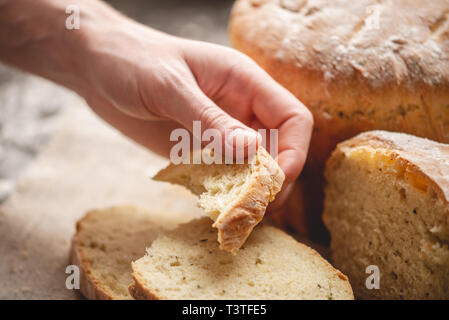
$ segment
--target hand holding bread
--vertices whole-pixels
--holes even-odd
[[[157,173],[153,179],[182,185],[200,197],[198,204],[214,222],[213,227],[218,228],[218,240],[220,244],[220,248],[235,254],[244,243],[255,226],[262,220],[269,202],[273,201],[281,189],[285,176],[281,168],[261,145],[254,156],[250,157],[245,164],[181,164],[177,165],[171,164],[166,168]],[[210,153],[210,150],[205,149],[200,153]]]
[[[313,201],[313,208],[320,211],[324,182],[322,174],[327,160],[324,221],[330,233],[333,262],[347,274],[358,298],[417,299],[449,299],[447,269],[449,265],[448,236],[449,153],[447,145],[435,142],[449,143],[449,26],[447,22],[448,2],[437,0],[424,7],[421,1],[395,2],[238,0],[233,10],[230,25],[232,45],[249,56],[310,109],[315,119],[307,176],[310,180],[296,188],[300,193],[299,202]],[[147,249],[147,254],[131,263],[133,282],[129,287],[130,294],[137,299],[255,298],[262,290],[268,298],[313,297],[352,298],[343,274],[339,281],[330,280],[337,292],[323,292],[320,279],[310,282],[300,274],[291,276],[317,287],[309,291],[291,292],[275,279],[276,286],[283,292],[272,292],[249,278],[263,279],[266,274],[260,272],[258,247],[264,245],[266,252],[282,254],[288,248],[285,257],[292,258],[297,252],[303,259],[291,263],[300,267],[304,261],[312,262],[315,258],[302,256],[294,245],[276,246],[284,241],[265,226],[253,229],[261,219],[268,203],[280,189],[284,178],[289,185],[303,166],[309,138],[303,134],[311,123],[299,104],[299,113],[292,113],[291,95],[275,86],[269,88],[257,80],[263,78],[272,83],[260,69],[241,56],[226,79],[232,79],[217,91],[209,84],[223,64],[209,74],[203,73],[207,64],[192,56],[188,62],[201,90],[227,113],[249,128],[279,127],[281,136],[279,166],[260,148],[254,158],[268,160],[260,166],[227,167],[171,165],[156,175],[155,179],[183,185],[200,197],[199,204],[214,221],[212,226],[218,229],[219,248],[238,254],[229,260],[226,252],[216,250],[215,232],[208,219],[195,221],[158,237]],[[380,270],[380,288],[368,288],[366,271],[373,266]],[[208,286],[211,281],[219,282],[229,274],[228,264],[246,271],[232,276],[228,287]],[[229,118],[206,112],[206,128],[228,123]],[[275,167],[268,179],[260,179],[256,172]],[[375,129],[406,132],[417,136],[384,131],[356,134]],[[301,204],[296,201],[291,216],[299,213]],[[222,98],[219,93],[231,89],[236,93]],[[235,98],[246,108],[236,110]],[[258,77],[250,79],[242,66]],[[265,93],[255,97],[249,88]],[[193,48],[199,44],[184,42],[185,47]],[[306,219],[288,219],[302,224]],[[255,268],[246,267],[255,258]],[[268,259],[268,266],[276,265],[275,260]],[[302,130],[294,132],[302,120]],[[305,268],[310,276],[315,270]],[[239,283],[239,290],[235,291],[235,283]],[[288,266],[282,269],[290,274]]]

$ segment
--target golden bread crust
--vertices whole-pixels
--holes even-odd
[[[419,0],[397,1],[308,0],[238,0],[233,8],[229,30],[232,45],[252,58],[280,83],[288,89],[313,112],[315,125],[310,151],[311,165],[322,169],[326,160],[337,143],[365,131],[377,129],[404,132],[442,142],[449,142],[449,2],[442,0],[423,2]]]
[[[440,143],[426,139],[415,137],[411,135],[377,130],[363,133],[347,141],[340,143],[328,161],[325,176],[329,170],[333,170],[337,156],[346,150],[358,146],[367,146],[375,149],[379,148],[388,149],[392,157],[403,163],[403,165],[430,183],[449,207],[449,145]]]
[[[87,220],[89,215],[94,214],[94,210],[90,211],[77,222],[76,227],[76,232],[72,239],[72,242],[70,252],[70,264],[78,266],[80,273],[80,290],[84,297],[90,300],[109,300],[114,299],[114,296],[108,292],[108,290],[104,287],[100,281],[98,281],[92,276],[91,271],[90,263],[83,253],[81,246],[81,240],[79,237],[79,233],[82,228],[83,222]]]
[[[275,196],[281,189],[285,176],[275,160],[270,156],[264,148],[259,148],[257,155],[257,163],[255,165],[257,169],[257,173],[252,177],[253,181],[244,194],[241,196],[239,201],[224,215],[220,215],[218,219],[214,222],[213,227],[218,228],[218,238],[220,245],[220,249],[228,251],[235,254],[244,243],[255,226],[262,220],[269,202],[274,200]]]

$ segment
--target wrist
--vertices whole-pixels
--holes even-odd
[[[86,88],[86,93],[82,93],[83,96],[88,95],[89,91],[94,90],[98,92],[114,92],[116,88],[111,88],[110,85],[116,85],[119,83],[126,84],[126,79],[132,83],[135,71],[148,67],[152,62],[156,62],[162,56],[166,57],[168,54],[163,55],[164,49],[168,47],[168,43],[172,41],[176,41],[177,38],[150,28],[140,24],[123,16],[119,16],[112,20],[104,19],[92,20],[85,27],[83,31],[78,37],[77,52],[79,60],[84,62],[82,67],[78,66],[77,77],[80,81],[84,83]],[[174,45],[164,52],[173,52]]]

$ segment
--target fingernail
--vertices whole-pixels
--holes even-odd
[[[239,128],[237,128],[227,135],[225,143],[226,150],[228,153],[228,155],[234,153],[235,158],[237,161],[237,163],[242,163],[245,158],[253,155],[256,151],[257,143],[261,138],[257,132],[250,130]]]

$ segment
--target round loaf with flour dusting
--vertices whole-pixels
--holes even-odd
[[[299,98],[314,113],[315,127],[311,145],[311,163],[321,168],[337,143],[360,132],[375,129],[405,132],[443,142],[449,142],[449,0],[422,1],[418,0],[377,1],[373,0],[238,0],[233,9],[230,24],[230,37],[233,46],[251,57],[279,82]]]

